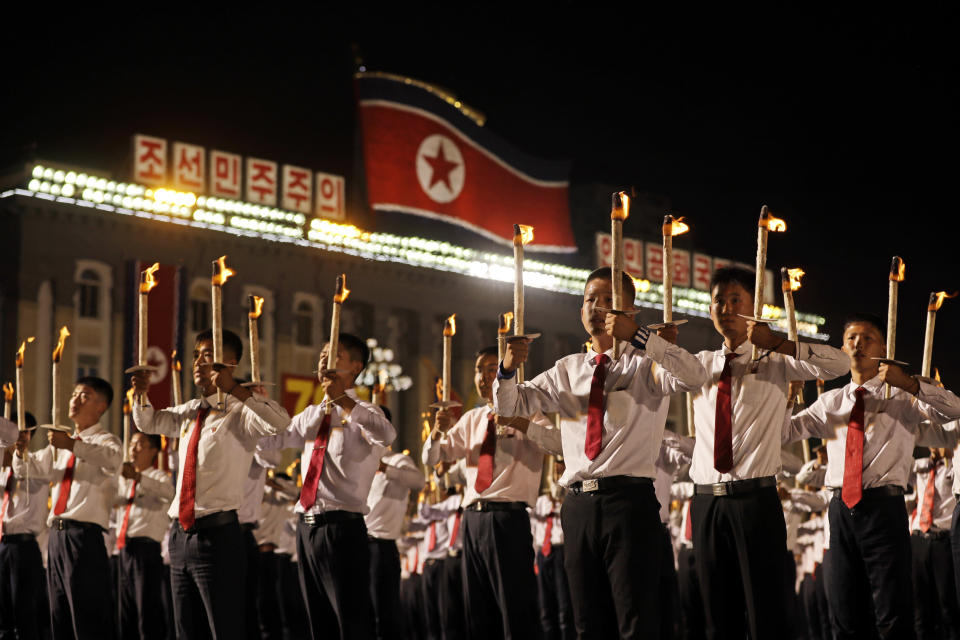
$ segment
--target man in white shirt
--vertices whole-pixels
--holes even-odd
[[[2,452],[2,464],[0,468],[0,490],[3,494],[0,509],[0,638],[35,639],[39,637],[38,615],[49,621],[48,608],[40,609],[43,563],[37,535],[46,529],[47,505],[49,482],[43,479],[17,477],[12,467],[14,451],[26,452],[36,428],[36,420],[28,412],[25,417],[26,427],[18,432],[15,424],[0,418],[0,444],[9,444],[9,436],[16,435],[15,441]]]
[[[359,400],[354,388],[355,379],[369,361],[369,349],[363,339],[341,332],[335,370],[327,370],[329,343],[323,347],[317,373],[327,399],[317,405],[311,405],[293,418],[282,434],[261,441],[261,448],[303,448],[302,463],[303,486],[296,510],[299,515],[297,549],[301,581],[313,638],[372,638],[375,633],[369,585],[369,549],[363,516],[368,513],[367,497],[383,453],[396,437],[396,430],[377,405]]]
[[[51,530],[48,545],[48,586],[50,597],[52,631],[54,638],[115,638],[116,618],[113,603],[106,595],[111,580],[103,533],[107,528],[116,490],[115,478],[122,464],[122,444],[116,436],[104,430],[99,421],[113,399],[113,390],[109,383],[97,377],[84,377],[78,380],[69,404],[69,416],[76,426],[78,436],[74,438],[61,431],[51,430],[48,434],[50,446],[35,453],[17,452],[13,460],[14,470],[18,477],[42,479],[55,483],[52,499],[52,508],[47,523]]]
[[[884,325],[880,319],[867,313],[849,317],[844,326],[843,349],[850,361],[852,381],[841,388],[825,392],[816,402],[784,423],[784,442],[810,437],[826,438],[828,455],[825,484],[835,490],[829,506],[830,558],[825,568],[834,634],[837,638],[864,637],[878,632],[885,637],[912,637],[914,622],[909,534],[903,496],[910,477],[914,444],[933,446],[955,446],[957,432],[946,432],[939,426],[960,416],[960,400],[950,392],[906,374],[898,366],[879,363],[885,355]],[[890,384],[890,395],[887,399],[884,384]]]
[[[831,379],[848,372],[849,361],[840,350],[828,346],[794,342],[773,333],[766,324],[749,321],[742,316],[753,316],[753,272],[736,266],[715,270],[711,282],[711,318],[724,343],[720,349],[696,354],[707,373],[706,383],[694,398],[696,442],[689,475],[696,485],[691,508],[696,565],[703,599],[708,637],[785,637],[788,618],[787,592],[790,582],[783,560],[786,548],[785,525],[775,477],[782,467],[780,434],[787,409],[787,385],[792,380]],[[750,362],[754,345],[763,351],[757,362]]]
[[[180,438],[180,471],[177,478],[176,493],[168,512],[174,523],[169,542],[172,590],[178,638],[206,637],[209,633],[215,638],[241,638],[244,633],[246,617],[236,604],[243,602],[247,565],[237,511],[241,507],[243,486],[258,442],[262,437],[274,435],[285,429],[290,420],[265,399],[255,396],[232,378],[232,371],[242,354],[242,340],[232,331],[223,330],[223,367],[214,367],[212,331],[208,330],[197,335],[193,356],[193,378],[203,397],[158,411],[148,404],[134,403],[133,416],[137,427],[144,432]],[[145,393],[149,386],[149,371],[132,375],[136,392]],[[224,393],[224,410],[216,409],[218,389]]]
[[[577,631],[582,636],[653,637],[660,634],[659,571],[662,531],[653,480],[671,394],[700,387],[706,379],[702,365],[687,351],[633,323],[627,316],[602,312],[613,307],[610,268],[601,268],[588,275],[580,319],[591,340],[591,353],[569,355],[530,381],[517,385],[515,370],[527,358],[528,340],[510,340],[494,386],[495,408],[502,416],[526,416],[541,412],[559,412],[563,420],[560,431],[566,469],[559,483],[569,489],[561,514],[565,539],[565,558]],[[623,274],[624,305],[632,308],[635,292],[631,278]],[[668,327],[661,332],[672,340],[677,336],[676,327]],[[613,351],[613,336],[621,340],[619,357]]]
[[[173,484],[167,473],[152,467],[162,446],[160,436],[137,432],[130,439],[130,462],[125,462],[122,467],[118,493],[119,521],[116,545],[119,551],[120,578],[118,587],[120,594],[120,630],[123,638],[150,640],[165,638],[165,621],[161,604],[162,570],[161,543],[169,527],[170,520],[167,511],[174,494]]]

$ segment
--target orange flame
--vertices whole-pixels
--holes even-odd
[[[451,337],[455,335],[456,331],[456,324],[455,320],[456,314],[454,313],[444,321],[443,336],[446,337]]]
[[[345,274],[342,274],[337,277],[336,286],[336,293],[334,297],[334,302],[341,305],[348,297],[351,291],[346,286],[346,278]]]
[[[171,354],[172,365],[173,371],[181,371],[181,364],[177,357],[177,350],[173,350]]]
[[[435,391],[438,401],[442,400],[442,396],[443,382],[442,378],[438,377],[436,382]],[[425,423],[426,425],[426,420]]]
[[[25,347],[27,343],[32,343],[35,339],[35,337],[31,336],[21,343],[21,347],[18,349],[16,357],[16,368],[22,368],[24,363],[24,359]]]
[[[893,256],[891,263],[891,267],[889,276],[889,280],[897,282],[902,282],[905,278],[905,264],[899,256]]]
[[[140,294],[148,294],[157,284],[157,280],[154,278],[154,274],[159,268],[159,263],[155,263],[141,273]]]
[[[675,236],[680,235],[689,231],[689,226],[683,222],[684,218],[683,217],[675,218],[671,215],[667,214],[664,218],[662,230],[664,236]]]
[[[954,292],[953,294],[949,294],[945,291],[931,293],[929,301],[928,310],[933,312],[938,311],[945,299],[957,297],[959,292]]]
[[[14,387],[12,383],[8,382],[3,385],[4,395],[6,402],[11,402],[14,396]]]
[[[934,367],[934,378],[938,385],[942,387],[942,384],[938,368]]]
[[[592,348],[592,340],[588,340],[584,343],[583,347],[584,346],[587,352],[589,352]]]
[[[252,295],[249,296],[250,310],[248,315],[250,319],[258,319],[262,314],[262,308],[265,300],[261,297]]]
[[[782,284],[782,289],[784,292],[800,290],[801,286],[800,278],[806,273],[800,268],[789,269],[785,268],[781,268]]]
[[[786,232],[786,225],[785,221],[774,216],[770,212],[768,207],[765,204],[762,208],[758,226],[765,228],[769,231],[774,232]]]
[[[502,335],[506,335],[509,333],[514,315],[512,311],[508,311],[499,315],[499,323],[498,334]]]
[[[61,359],[66,338],[71,335],[66,325],[60,328],[57,344],[52,354],[52,359],[54,363],[59,363]]]
[[[534,227],[528,225],[514,224],[514,245],[520,244],[521,245],[526,245],[532,242],[534,238]]]
[[[226,266],[225,260],[228,256],[224,255],[213,262],[213,269],[212,284],[218,286],[223,286],[230,277],[236,274],[235,271]]]
[[[611,220],[625,220],[629,217],[630,201],[630,196],[624,191],[622,191],[613,193],[612,199]]]
[[[132,410],[132,406],[134,401],[135,389],[132,387],[126,391],[125,395],[125,399],[122,410],[124,414],[130,414]]]

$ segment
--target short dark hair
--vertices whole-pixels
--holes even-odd
[[[480,357],[493,356],[499,358],[499,348],[496,346],[486,346],[477,351],[475,355],[475,360],[482,358]]]
[[[159,452],[162,448],[162,440],[160,434],[148,434],[139,430],[135,435],[141,435],[145,437],[148,441],[151,447]]]
[[[623,290],[625,297],[624,303],[632,305],[635,301],[636,292],[632,277],[625,271],[620,275],[622,276]],[[592,280],[601,279],[612,280],[612,267],[601,267],[591,272],[588,276],[585,284],[585,288]]]
[[[856,323],[862,323],[870,325],[876,328],[884,339],[886,338],[886,328],[885,323],[881,317],[877,315],[865,312],[857,312],[847,316],[844,320],[843,333],[845,333],[849,325]]]
[[[392,414],[387,406],[383,405],[378,405],[381,410],[383,411],[384,415],[388,421],[392,423]]]
[[[752,296],[754,295],[755,280],[756,278],[755,271],[743,267],[733,266],[718,268],[713,272],[710,283],[710,292],[712,293],[716,285],[739,284]]]
[[[104,379],[94,376],[85,376],[80,378],[76,381],[76,385],[82,385],[90,387],[99,395],[103,398],[109,408],[112,401],[114,393],[111,384]]]
[[[352,359],[366,366],[370,359],[370,350],[365,341],[355,335],[341,332],[339,335],[339,342],[346,350],[350,354]]]
[[[24,415],[25,427],[20,426],[23,428],[30,429],[36,427],[38,423],[36,419],[31,412],[26,411]]]
[[[239,363],[243,353],[243,343],[240,337],[235,333],[226,329],[222,330],[223,345],[224,351],[229,351]],[[206,340],[213,340],[213,334],[212,329],[208,329],[196,335],[195,344],[199,343]]]

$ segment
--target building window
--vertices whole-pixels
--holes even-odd
[[[303,301],[298,304],[295,313],[295,325],[294,330],[295,344],[299,346],[310,347],[314,347],[313,332],[315,315],[313,306],[308,301]]]
[[[94,271],[90,269],[83,270],[78,278],[79,292],[78,309],[79,317],[84,318],[99,318],[99,302],[101,282],[100,276]]]
[[[77,379],[87,376],[92,376],[99,377],[99,362],[100,360],[98,356],[90,354],[77,354]]]

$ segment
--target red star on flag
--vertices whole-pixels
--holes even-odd
[[[432,168],[432,174],[429,186],[432,189],[437,183],[442,181],[446,186],[448,190],[452,192],[453,190],[450,180],[450,173],[460,165],[447,159],[445,155],[442,139],[438,145],[436,156],[431,157],[424,154],[423,158]]]

